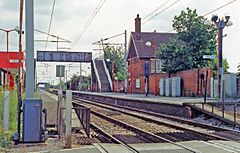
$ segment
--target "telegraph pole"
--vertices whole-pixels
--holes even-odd
[[[24,1],[22,0],[20,0],[20,14],[19,18],[20,22],[19,27],[19,44],[18,61],[18,70],[17,83],[18,81],[17,88],[18,105],[18,111],[17,126],[18,140],[20,139],[21,125],[21,114],[22,100],[21,81],[20,82],[21,78],[21,71],[20,67],[22,62],[20,57],[22,52],[22,28],[23,12],[23,5]]]
[[[218,30],[218,95],[220,100],[223,96],[221,91],[224,90],[222,86],[223,78],[222,79],[223,75],[223,71],[222,60],[223,59],[222,56],[222,48],[223,34],[223,30],[227,25],[227,27],[232,25],[232,22],[228,19],[230,19],[230,16],[229,15],[225,15],[225,18],[222,18],[216,15],[213,15],[211,20],[213,21],[211,22],[214,22]]]
[[[222,43],[223,35],[222,37],[223,31],[223,27],[220,25],[218,28],[218,54],[219,52],[218,61],[218,88],[219,98],[222,98],[221,92],[222,90],[222,81],[223,73],[222,58]],[[222,24],[221,22],[218,24]]]
[[[124,90],[126,91],[124,91],[126,95],[127,94],[128,84],[128,64],[127,57],[124,58],[126,59],[125,64],[125,86],[124,84],[125,88]],[[127,30],[125,30],[125,57],[127,55]]]

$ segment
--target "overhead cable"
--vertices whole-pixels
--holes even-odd
[[[163,7],[169,2],[172,0],[167,0],[167,1],[158,7],[153,11],[144,17],[143,20],[149,17],[157,11]]]
[[[101,43],[101,41],[105,41],[111,39],[122,35],[126,33],[121,33],[119,34],[118,34],[111,36],[107,38],[102,39],[99,41],[97,41],[91,44],[95,44],[93,45]]]
[[[167,7],[153,16],[144,22],[142,23],[144,24],[148,22],[154,18],[168,9],[180,1],[181,0],[177,0],[172,3]]]
[[[230,2],[223,5],[205,14],[202,16],[206,16],[214,12],[227,6],[231,4],[236,1],[238,0],[233,0],[231,1]]]
[[[72,43],[71,42],[71,41],[60,37],[49,33],[47,33],[43,31],[36,29],[33,30],[43,34],[56,38],[57,38],[66,42]],[[47,40],[46,40],[46,41],[50,42]]]
[[[76,46],[78,42],[88,28],[91,23],[98,13],[102,7],[106,0],[101,0],[98,4],[97,6],[91,15],[86,24],[81,32],[79,36],[71,48],[72,49],[74,49]]]
[[[237,0],[233,0],[229,2],[214,9],[203,15],[203,17],[204,17],[212,13],[225,7],[233,3],[234,2],[238,1]],[[174,31],[174,29],[167,31],[167,33]]]
[[[55,7],[56,1],[57,0],[53,0],[53,4],[51,13],[50,20],[48,28],[48,32],[47,39],[45,46],[45,50],[46,50],[48,42],[50,30],[51,30],[52,22],[53,15]]]

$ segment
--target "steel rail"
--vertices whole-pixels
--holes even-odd
[[[178,117],[176,117],[164,114],[152,112],[150,111],[139,109],[126,106],[117,105],[113,104],[103,103],[105,102],[98,103],[84,99],[81,98],[82,101],[87,102],[92,102],[97,105],[104,107],[108,109],[110,109],[110,107],[108,106],[118,107],[118,109],[121,108],[126,110],[135,111],[146,114],[161,118],[162,118],[175,121],[186,124],[188,124],[204,128],[206,128],[217,131],[225,131],[223,130],[229,131],[229,129],[221,127],[219,127],[202,123],[201,123]],[[233,131],[240,133],[239,131],[235,130],[230,130]],[[78,98],[74,98],[76,99],[80,98],[79,96]]]
[[[178,125],[173,124],[164,122],[162,121],[157,120],[146,117],[143,115],[136,114],[134,113],[128,112],[125,110],[121,110],[118,108],[116,109],[109,107],[104,106],[105,108],[120,112],[125,114],[129,115],[142,119],[146,121],[155,123],[159,125],[163,125],[174,128],[186,131],[190,131],[191,132],[200,134],[205,136],[210,137],[217,139],[223,140],[230,141],[230,139],[226,138],[216,135],[210,133],[206,133],[199,131],[184,127],[181,127]],[[92,103],[88,101],[84,100],[84,102],[93,104],[94,105],[98,105],[100,107],[104,107],[99,104],[93,103]]]
[[[127,123],[123,122],[107,116],[105,115],[92,110],[91,109],[91,113],[99,117],[111,122],[120,126],[127,129],[144,137],[147,139],[148,139],[154,142],[162,142],[162,141],[175,145],[179,147],[187,150],[191,152],[197,153],[200,152],[196,150],[187,146],[180,144],[178,144],[172,141],[160,136],[154,134],[150,132],[147,132],[136,127]]]
[[[96,125],[92,123],[90,123],[91,130],[92,128],[95,132],[96,131],[101,134],[108,139],[110,139],[109,141],[119,144],[120,144],[129,150],[134,153],[139,153],[139,151],[132,147],[122,141],[118,139],[113,136],[112,136],[108,133],[106,132]],[[85,106],[75,102],[73,102],[75,106],[76,105],[83,107],[87,107]],[[103,148],[101,149],[104,149],[107,153],[107,150]]]
[[[157,124],[166,125],[166,123],[165,122],[161,122],[158,120],[155,120],[144,117],[146,118],[144,118],[138,114],[138,115],[131,113],[122,110],[120,111],[119,108],[115,109],[109,106],[106,106],[106,104],[101,104],[91,101],[86,100],[81,98],[80,99],[75,97],[74,99],[79,100],[77,101],[81,100],[82,102],[91,103],[100,107],[102,107],[116,111],[117,111],[121,112],[126,114],[127,113],[130,115],[140,118],[145,119],[143,120],[148,120],[148,121],[156,123],[156,121],[159,123]],[[191,129],[187,128],[185,128],[170,124],[170,126],[168,123],[167,126],[173,127],[178,129],[181,128],[181,129],[186,131],[190,131],[194,133],[198,133],[202,135],[204,135],[211,138],[211,137],[217,139],[225,140],[227,141],[232,140],[230,134],[228,137],[230,136],[230,139],[225,136],[217,135],[215,134],[205,133]],[[236,132],[240,133],[237,131],[231,130],[223,128],[221,128],[213,126],[202,124],[198,124],[197,122],[193,122],[193,124],[198,126],[207,128],[206,127],[210,129],[214,129],[216,133],[217,132],[223,132],[225,131]],[[167,117],[169,120],[169,116],[167,115],[160,114],[156,113],[146,112],[142,110],[140,110],[140,112],[152,115],[152,114],[155,116],[165,118]],[[139,111],[138,109],[132,108],[116,105],[113,106],[113,104],[110,106],[116,107],[120,107],[124,109],[127,109],[133,111]],[[192,121],[181,119],[180,118],[181,122],[188,123],[192,124]],[[174,120],[178,121],[178,118],[174,117],[170,117]]]
[[[147,132],[136,127],[127,123],[123,122],[107,116],[105,115],[92,110],[91,109],[91,113],[99,117],[111,122],[129,130],[146,138],[154,142],[162,142],[162,141],[175,145],[179,147],[187,150],[191,152],[197,153],[200,152],[196,150],[187,146],[180,144],[178,144],[172,141],[160,136],[154,134],[150,132]],[[99,130],[103,133],[101,134],[105,133],[107,137],[108,136],[111,137],[111,135],[107,134],[102,130]],[[114,141],[118,140],[118,141],[122,142],[114,137],[113,136],[114,140],[113,138]],[[76,104],[78,103],[76,101],[72,101]],[[82,105],[84,104],[80,104],[78,105]],[[130,145],[125,144],[128,146]]]
[[[160,136],[154,134],[150,132],[147,132],[136,127],[127,123],[117,120],[113,118],[97,112],[91,110],[91,113],[97,116],[113,123],[123,127],[131,131],[140,135],[141,135],[147,139],[148,139],[154,142],[159,142],[163,141],[177,146],[181,148],[185,149],[191,152],[195,152],[194,153],[198,152],[198,151],[194,149],[181,144],[178,144],[172,141]]]
[[[139,153],[139,151],[129,145],[118,139],[113,136],[112,136],[103,130],[99,127],[95,125],[92,123],[91,124],[91,128],[95,131],[96,131],[106,137],[110,139],[111,139],[111,141],[115,143],[120,144],[132,152],[137,153]]]

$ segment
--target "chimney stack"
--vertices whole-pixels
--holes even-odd
[[[135,32],[137,33],[141,33],[141,18],[139,18],[139,14],[137,14],[137,18],[135,18]]]

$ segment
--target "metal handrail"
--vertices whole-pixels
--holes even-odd
[[[235,104],[240,105],[240,102],[226,102],[226,100],[223,104],[223,102],[188,102],[184,104],[208,104],[221,105],[234,105]]]
[[[205,105],[211,105],[211,112],[214,116],[214,113],[216,116],[216,113],[214,111],[214,105],[222,105],[221,109],[220,107],[219,110],[220,111],[222,111],[222,116],[220,116],[224,119],[226,119],[225,117],[226,109],[225,111],[225,106],[228,105],[233,106],[233,123],[234,125],[232,126],[236,127],[238,125],[237,122],[237,113],[236,109],[239,105],[240,107],[240,102],[195,102],[195,103],[194,102],[190,103],[187,103],[191,105],[192,103],[195,108],[197,104],[198,105],[202,105],[201,109],[204,110],[205,110]]]

